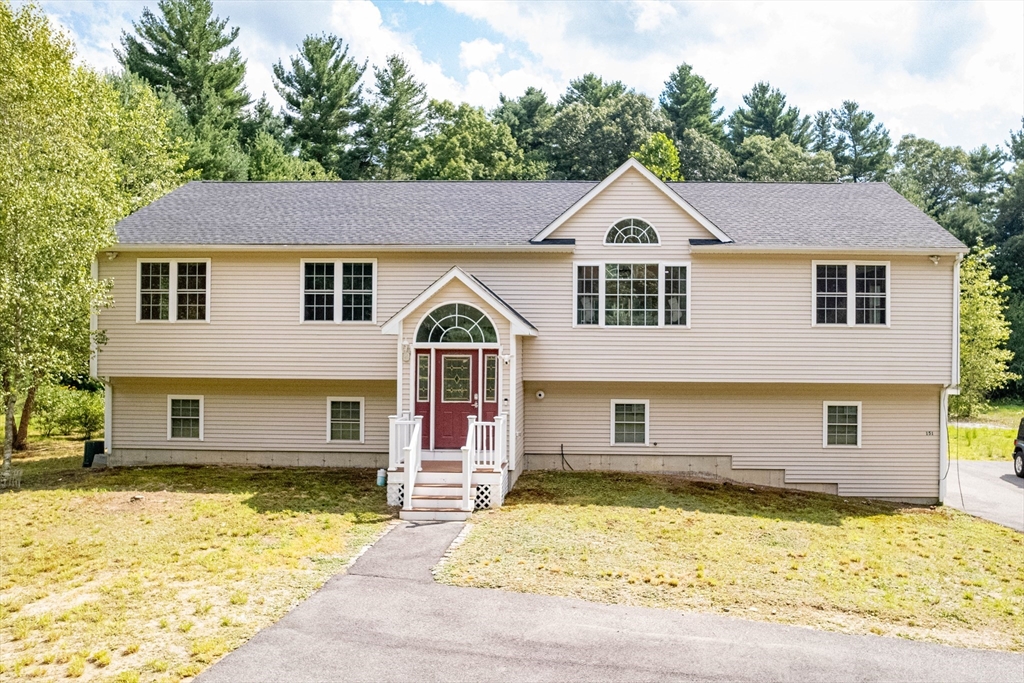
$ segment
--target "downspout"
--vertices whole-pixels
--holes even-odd
[[[94,336],[98,329],[98,313],[94,310],[90,315],[90,374],[92,378],[102,381],[104,385],[104,452],[107,456],[109,464],[112,452],[113,430],[112,426],[113,398],[113,387],[110,377],[98,377],[98,347]],[[99,281],[99,262],[95,256],[91,264],[91,275],[94,281]]]
[[[959,394],[960,362],[960,267],[963,258],[963,254],[957,254],[953,270],[953,307],[951,376],[949,384],[944,385],[941,393],[940,410],[939,499],[940,503],[944,502],[947,487],[949,466],[948,449],[948,410],[949,396]]]

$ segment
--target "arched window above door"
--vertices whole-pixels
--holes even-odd
[[[497,343],[497,333],[491,320],[479,309],[464,303],[452,303],[442,305],[432,311],[419,326],[416,337],[416,343]]]

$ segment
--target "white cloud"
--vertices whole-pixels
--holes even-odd
[[[845,99],[855,99],[889,127],[895,139],[908,132],[967,147],[1004,141],[1010,128],[1019,128],[1024,101],[1024,3],[789,3],[636,3],[630,8],[637,33],[620,28],[615,36],[597,14],[608,6],[570,3],[462,2],[447,0],[448,8],[485,23],[508,43],[524,43],[532,61],[523,66],[538,81],[556,82],[556,93],[572,78],[589,71],[617,80],[657,97],[670,71],[684,60],[719,89],[719,102],[730,112],[757,80],[767,80],[787,94],[790,102],[808,113],[838,106]]]
[[[459,60],[463,67],[469,69],[479,69],[493,64],[505,49],[503,44],[491,42],[485,38],[479,38],[469,42],[461,42]]]
[[[673,3],[662,0],[634,0],[634,5],[637,11],[634,25],[637,31],[644,32],[653,30],[662,26],[665,21],[678,15]]]

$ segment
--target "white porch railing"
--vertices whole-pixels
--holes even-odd
[[[499,473],[503,465],[507,463],[507,415],[503,413],[496,416],[493,422],[477,422],[475,416],[469,416],[469,433],[467,439],[467,447],[471,457],[470,464],[473,470],[491,470]]]
[[[413,493],[415,488],[417,475],[421,469],[422,417],[416,416],[412,418],[413,426],[407,445],[403,447],[404,463],[404,494],[403,509],[412,510]]]
[[[389,417],[389,469],[394,470],[405,465],[405,449],[410,443],[412,433],[416,425],[416,420],[410,417],[409,412],[404,412],[401,416],[395,415]]]

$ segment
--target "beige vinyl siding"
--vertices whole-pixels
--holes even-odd
[[[925,256],[891,257],[890,328],[813,326],[812,260],[829,260],[829,255],[695,255],[690,268],[691,329],[573,327],[573,256],[569,254],[378,254],[378,321],[383,323],[455,264],[475,275],[538,328],[538,336],[528,341],[519,358],[527,381],[574,381],[611,380],[703,382],[782,382],[949,383],[952,361],[953,279],[952,258],[943,258],[937,267]],[[124,251],[115,261],[100,259],[101,277],[114,279],[114,307],[100,314],[98,327],[107,331],[109,340],[98,356],[99,376],[137,376],[395,380],[398,337],[382,334],[377,324],[300,323],[299,261],[310,253],[215,253],[211,261],[211,323],[135,323],[135,258]]]
[[[531,462],[535,456],[556,456],[563,445],[567,456],[604,456],[597,465],[612,469],[630,469],[616,465],[617,458],[635,465],[636,469],[654,469],[656,459],[669,456],[730,456],[735,469],[784,470],[786,484],[837,484],[839,495],[932,499],[938,496],[940,386],[848,385],[827,387],[811,385],[589,383],[528,382],[526,386],[526,453]],[[650,400],[650,446],[610,445],[610,399]],[[861,401],[862,444],[860,448],[823,447],[823,401]],[[542,401],[534,397],[539,388],[547,394]],[[546,463],[552,458],[535,458]]]
[[[708,232],[637,173],[626,173],[557,230],[552,237],[576,239],[575,253],[382,252],[230,251],[192,252],[192,256],[210,259],[210,323],[136,323],[136,258],[185,257],[183,252],[137,254],[123,250],[116,259],[99,258],[100,277],[113,279],[114,307],[99,314],[98,325],[110,338],[99,354],[97,374],[104,377],[132,376],[396,380],[399,337],[381,334],[380,326],[455,265],[474,275],[538,328],[538,336],[523,344],[518,361],[526,381],[580,381],[826,383],[950,383],[953,363],[953,258],[945,255],[936,266],[926,255],[859,258],[841,253],[743,255],[690,253],[689,238],[708,237]],[[689,260],[690,328],[574,327],[574,262],[676,262]],[[811,326],[814,302],[812,264],[815,260],[848,262],[885,260],[890,263],[890,328]],[[367,258],[377,260],[377,323],[301,323],[301,259]],[[650,221],[661,234],[659,246],[603,245],[606,231],[614,222],[630,215]],[[511,346],[503,328],[501,342],[506,350]],[[407,319],[407,336],[419,315]]]
[[[809,385],[692,384],[526,383],[526,457],[557,455],[562,444],[567,456],[601,456],[609,469],[630,469],[630,463],[673,456],[729,456],[735,469],[785,470],[785,483],[836,483],[840,495],[908,499],[933,499],[938,497],[939,433],[939,386],[852,385],[826,387]],[[610,445],[610,399],[650,399],[650,445]],[[822,447],[822,402],[828,400],[861,402],[861,447]],[[536,399],[537,389],[545,390],[545,400]]]
[[[388,452],[388,417],[395,409],[394,382],[283,381],[119,378],[114,382],[113,405],[113,443],[115,449],[153,449],[294,451],[384,453]],[[167,399],[168,395],[204,396],[204,441],[167,440]],[[345,441],[327,441],[327,397],[364,398],[364,443]]]

